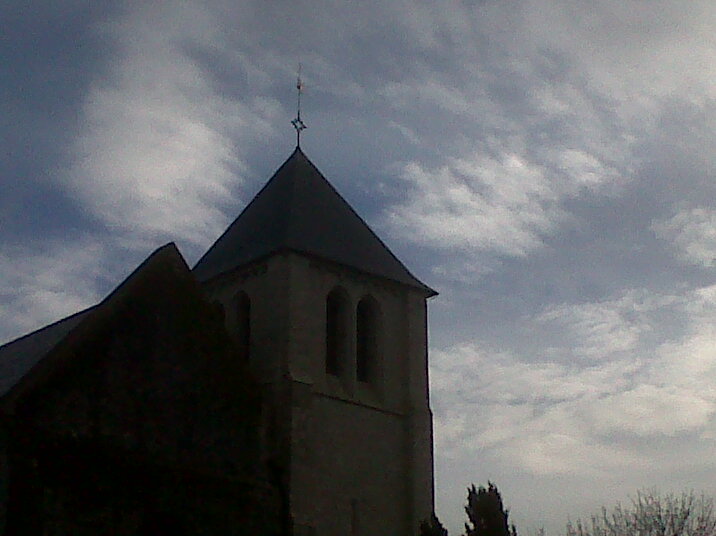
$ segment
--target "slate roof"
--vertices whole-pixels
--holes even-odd
[[[414,277],[334,188],[300,149],[297,148],[238,217],[197,263],[193,270],[198,280],[205,281],[278,251],[288,250],[315,256],[426,291],[430,296],[436,293]]]
[[[8,343],[0,347],[0,398],[4,395],[17,383],[45,356],[77,326],[85,319],[94,307],[70,316]]]
[[[86,320],[91,321],[101,309],[109,300],[114,295],[139,273],[146,271],[151,263],[155,263],[169,255],[175,255],[184,263],[183,258],[172,242],[156,250],[122,283],[104,300],[96,305],[67,317],[12,341],[0,347],[0,399],[4,396],[27,375],[49,354],[79,326]],[[184,264],[188,275],[188,267]]]

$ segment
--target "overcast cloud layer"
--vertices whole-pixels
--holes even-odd
[[[0,134],[0,342],[8,340],[97,302],[156,247],[174,239],[191,263],[198,258],[292,150],[296,64],[304,65],[304,151],[415,273],[442,294],[431,302],[431,385],[435,422],[438,515],[459,535],[466,485],[496,481],[523,532],[542,526],[557,534],[564,524],[649,485],[676,491],[690,487],[716,495],[716,182],[714,174],[716,155],[716,9],[712,1],[562,1],[220,2],[87,3],[76,0],[61,7],[2,7]]]

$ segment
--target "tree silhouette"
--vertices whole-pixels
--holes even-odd
[[[680,495],[671,494],[661,495],[655,490],[640,490],[632,500],[631,506],[618,504],[609,510],[603,506],[601,513],[593,516],[588,522],[578,520],[576,524],[568,523],[566,532],[567,536],[602,536],[614,534],[621,536],[713,536],[716,532],[716,506],[711,498],[704,495],[697,495],[692,491],[684,492]]]
[[[420,530],[420,536],[448,536],[448,532],[441,523],[434,512],[433,512],[428,520],[421,521]]]
[[[518,536],[514,525],[510,526],[508,522],[508,512],[504,509],[501,496],[496,486],[488,481],[488,488],[471,486],[468,490],[467,504],[465,508],[469,521],[465,524],[466,536]]]

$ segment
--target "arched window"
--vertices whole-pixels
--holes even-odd
[[[234,310],[236,322],[235,327],[236,339],[240,357],[245,360],[248,360],[250,356],[251,334],[251,303],[248,296],[245,292],[241,291],[236,294],[234,301]]]
[[[374,381],[376,377],[379,356],[380,336],[380,311],[377,301],[370,296],[365,296],[358,304],[356,314],[356,377],[358,381],[368,383]]]
[[[348,351],[348,341],[349,304],[346,292],[340,288],[336,288],[329,293],[326,300],[325,362],[325,373],[340,377],[343,369]]]

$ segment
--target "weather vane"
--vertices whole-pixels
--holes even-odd
[[[300,147],[300,137],[301,131],[307,128],[307,127],[301,118],[301,97],[303,86],[301,79],[301,65],[299,62],[298,71],[297,82],[296,86],[297,90],[297,117],[290,122],[296,130],[297,140],[297,147]]]

